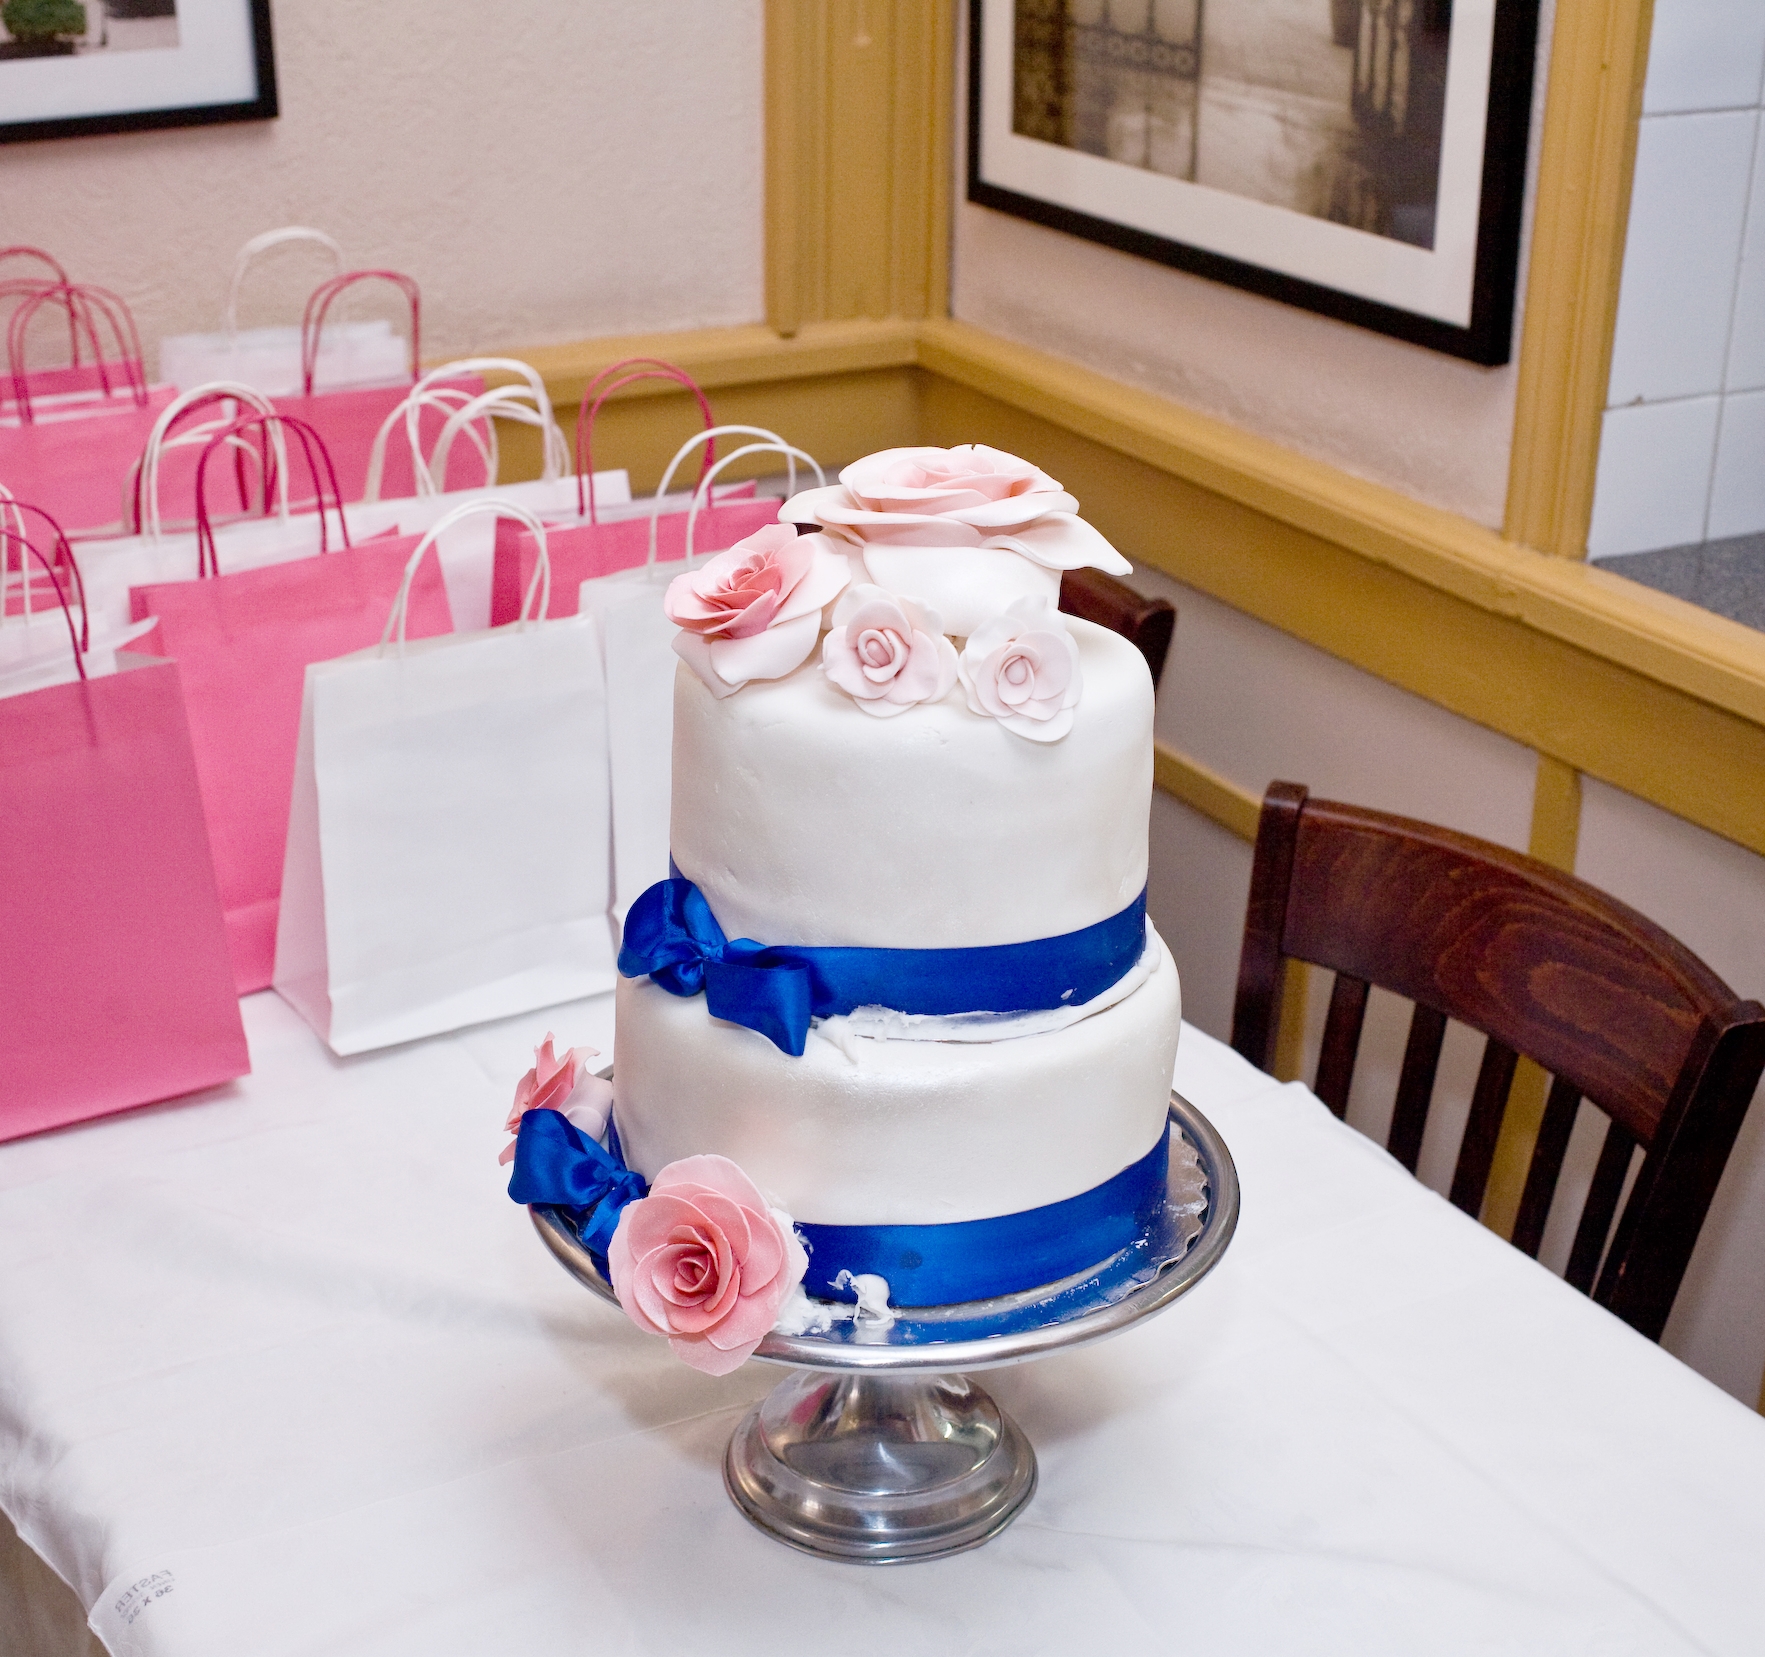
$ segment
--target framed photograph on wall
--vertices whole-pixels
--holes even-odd
[[[0,0],[0,142],[274,118],[278,112],[269,0]]]
[[[1539,0],[970,0],[968,198],[976,203],[1486,365],[1509,360]]]

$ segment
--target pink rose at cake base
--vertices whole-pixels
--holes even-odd
[[[616,998],[617,1060],[608,1113],[573,1105],[582,1082],[544,1047],[517,1100],[512,1197],[565,1218],[633,1321],[698,1369],[726,1373],[770,1334],[1020,1293],[1091,1269],[1144,1236],[1168,1189],[1168,1097],[1182,1010],[1176,969],[1145,913],[1154,688],[1144,658],[1127,639],[1058,610],[1061,571],[1130,569],[1056,481],[1027,461],[978,445],[884,451],[785,501],[776,522],[672,580],[662,606],[676,630],[669,875],[640,893],[625,916]]]

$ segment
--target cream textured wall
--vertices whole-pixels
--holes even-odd
[[[967,203],[965,162],[959,158],[953,249],[953,310],[957,318],[1083,363],[1425,501],[1499,528],[1504,509],[1515,400],[1515,370],[1480,367]],[[1554,5],[1542,6],[1526,221],[1529,233],[1536,147]]]
[[[218,327],[234,253],[251,234],[292,221],[328,230],[354,266],[384,265],[410,272],[423,288],[425,356],[634,331],[751,323],[762,315],[762,29],[760,0],[533,0],[495,7],[468,0],[279,0],[274,15],[282,116],[274,122],[0,146],[0,243],[31,242],[57,252],[74,276],[117,289],[132,305],[149,347],[163,334]],[[289,252],[246,291],[241,321],[298,321],[300,301],[327,265]]]

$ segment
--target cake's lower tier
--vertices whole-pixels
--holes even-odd
[[[1181,1016],[1178,974],[1162,942],[1153,933],[1154,971],[1125,999],[1062,1030],[986,1043],[853,1039],[849,1052],[812,1032],[802,1058],[789,1057],[761,1034],[708,1017],[703,997],[677,998],[645,979],[620,979],[617,997],[615,1112],[625,1157],[647,1179],[678,1158],[712,1152],[732,1159],[799,1223],[838,1226],[935,1225],[1020,1213],[1089,1192],[1145,1157],[1164,1131]]]

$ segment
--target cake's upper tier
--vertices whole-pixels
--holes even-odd
[[[777,945],[951,948],[1022,942],[1076,931],[1122,911],[1145,887],[1152,764],[1153,688],[1145,661],[1131,642],[1071,617],[1084,683],[1071,730],[1058,742],[1029,741],[968,709],[962,688],[891,718],[875,718],[827,683],[816,659],[781,679],[755,682],[720,700],[685,666],[676,673],[671,824],[672,853],[681,873],[699,886],[726,935]]]

